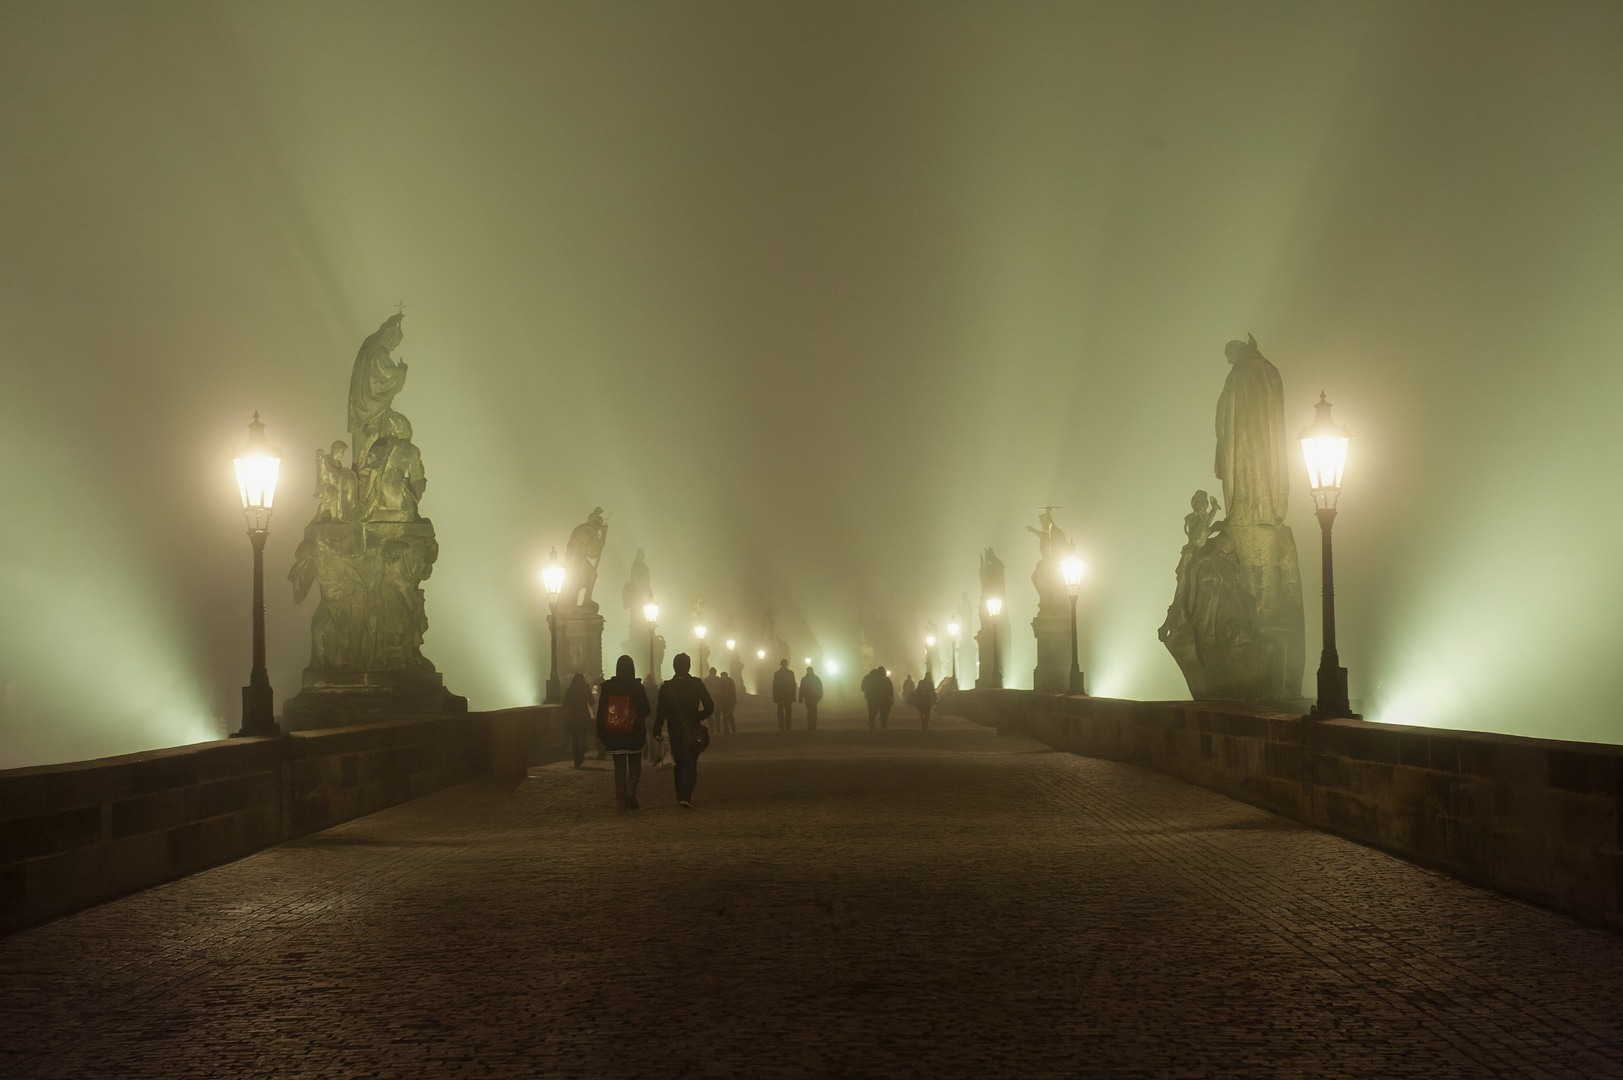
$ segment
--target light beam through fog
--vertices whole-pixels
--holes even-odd
[[[734,636],[751,664],[769,605],[792,657],[836,662],[830,695],[859,678],[861,630],[899,677],[923,666],[922,635],[976,601],[978,553],[990,545],[1008,566],[1008,685],[1031,685],[1035,507],[1051,504],[1091,568],[1078,602],[1081,664],[1095,694],[1181,699],[1188,691],[1155,631],[1166,615],[1190,493],[1212,486],[1213,406],[1227,372],[1223,343],[1251,332],[1283,375],[1287,430],[1307,425],[1321,389],[1356,436],[1335,532],[1340,647],[1354,699],[1371,718],[1618,742],[1617,485],[1623,278],[1623,13],[1608,8],[1321,5],[463,5],[10,6],[0,13],[0,368],[5,374],[0,664],[8,761],[64,759],[197,739],[234,729],[247,671],[249,559],[226,460],[255,409],[287,459],[266,556],[270,670],[279,703],[299,691],[314,601],[295,609],[284,578],[313,505],[312,451],[343,432],[343,393],[356,347],[403,298],[412,419],[430,479],[422,504],[443,548],[427,591],[426,653],[476,710],[538,701],[546,673],[545,605],[535,571],[594,505],[614,512],[599,588],[610,664],[631,626],[618,597],[638,548],[645,549],[670,654],[694,647],[686,613],[702,595],[713,635]],[[1317,529],[1296,458],[1287,519],[1302,551],[1310,685],[1318,651]],[[959,674],[974,679],[973,615],[964,625]]]

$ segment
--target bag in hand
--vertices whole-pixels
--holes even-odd
[[[695,723],[685,727],[685,744],[689,753],[696,756],[704,751],[710,744],[710,734],[706,725],[702,723]]]

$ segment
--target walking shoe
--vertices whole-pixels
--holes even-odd
[[[694,808],[692,802],[685,800],[679,800],[679,806],[685,809],[689,809],[690,810]]]
[[[629,809],[634,810],[640,809],[640,805],[636,798],[633,797],[628,799]]]

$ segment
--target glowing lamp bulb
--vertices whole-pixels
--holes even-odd
[[[831,675],[838,673],[838,667],[835,661],[827,659],[825,659],[824,663],[825,671]]]
[[[764,660],[766,657],[766,651],[763,649],[758,649],[757,653],[758,659]]]
[[[695,634],[698,639],[702,641],[706,635],[707,629],[703,624],[695,626]]]
[[[926,636],[925,640],[927,647],[933,648],[936,643],[936,638],[934,634]]]
[[[565,579],[565,568],[559,560],[555,547],[552,547],[548,561],[541,571],[541,578],[550,602],[556,603],[561,594]]]
[[[1317,510],[1334,510],[1339,496],[1351,436],[1348,430],[1334,423],[1331,414],[1331,405],[1321,391],[1321,400],[1315,404],[1316,415],[1313,423],[1300,434],[1309,484]]]
[[[1086,567],[1085,562],[1078,556],[1073,548],[1069,555],[1062,562],[1062,570],[1065,582],[1072,597],[1076,597],[1079,592],[1081,583]]]
[[[736,639],[728,639],[726,642],[726,647],[730,652],[736,649]]]
[[[949,623],[947,630],[948,629],[949,636],[955,639],[959,636],[961,627],[956,621]]]
[[[280,452],[265,441],[264,426],[255,411],[253,420],[249,425],[249,438],[233,460],[243,509],[251,532],[263,532],[267,530],[279,474]]]
[[[648,623],[652,623],[656,622],[659,611],[659,606],[657,603],[650,601],[643,606],[643,612]]]
[[[987,610],[990,616],[997,617],[1002,609],[1002,602],[1000,598],[994,597],[987,599],[986,604]]]

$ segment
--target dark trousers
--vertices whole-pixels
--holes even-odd
[[[872,698],[867,699],[868,715],[869,724],[871,729],[875,728],[880,709],[880,705],[878,701]]]
[[[792,704],[777,703],[777,719],[780,730],[789,730],[792,726]]]
[[[817,721],[817,702],[813,701],[806,701],[805,707],[808,731],[815,730]]]
[[[620,810],[638,808],[636,793],[639,782],[642,764],[640,754],[613,754],[617,805]]]
[[[921,718],[921,725],[922,729],[927,729],[930,717],[931,706],[924,706],[919,709]]]
[[[689,752],[685,744],[686,740],[673,732],[670,739],[670,751],[673,758],[676,795],[678,802],[691,802],[696,781],[696,768],[698,755]]]
[[[574,765],[578,767],[583,764],[588,746],[589,728],[571,726],[569,730]]]
[[[718,708],[719,718],[720,722],[719,726],[722,733],[736,733],[736,726],[734,718],[734,707],[730,706],[723,708]]]
[[[883,728],[888,728],[888,719],[893,706],[892,702],[882,702],[879,707],[879,712],[880,726]]]

